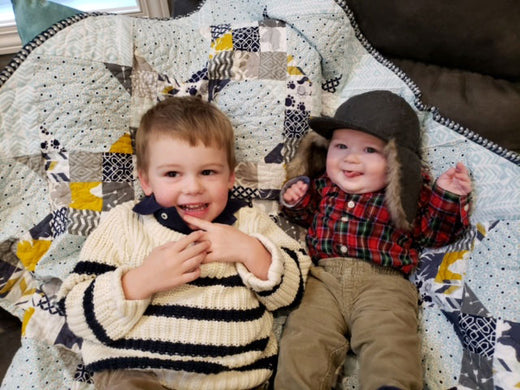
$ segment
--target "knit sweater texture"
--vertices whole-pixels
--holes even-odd
[[[165,387],[179,389],[249,389],[264,383],[272,373],[276,363],[277,341],[273,331],[273,310],[294,306],[301,298],[311,261],[301,245],[282,230],[264,213],[254,208],[244,207],[237,211],[234,226],[243,232],[257,238],[273,256],[267,280],[258,279],[240,263],[213,262],[201,265],[201,276],[194,281],[165,292],[154,294],[152,298],[143,300],[126,300],[120,279],[127,270],[139,266],[152,249],[171,241],[178,240],[185,235],[160,225],[153,215],[140,215],[132,211],[135,201],[130,201],[116,207],[107,214],[85,242],[78,264],[62,285],[58,296],[63,299],[69,328],[83,340],[81,351],[86,367],[95,372],[106,370],[133,369],[154,370]]]

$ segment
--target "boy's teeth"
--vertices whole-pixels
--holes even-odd
[[[186,205],[182,206],[183,209],[188,210],[196,210],[201,209],[205,207],[205,204],[198,204],[196,205]]]

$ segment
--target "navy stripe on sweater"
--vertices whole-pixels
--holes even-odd
[[[273,371],[276,364],[276,355],[258,360],[251,364],[239,367],[232,368],[216,363],[193,361],[180,361],[134,357],[109,358],[92,363],[87,366],[87,369],[95,372],[105,370],[113,370],[139,368],[140,369],[165,369],[179,371],[191,372],[205,374],[218,374],[224,372],[244,372],[258,370],[266,370]]]
[[[268,344],[269,338],[263,338],[253,341],[245,345],[225,345],[203,344],[183,343],[158,340],[130,339],[122,339],[116,340],[108,344],[110,347],[125,350],[137,350],[141,352],[149,352],[156,353],[171,357],[176,355],[181,356],[206,357],[220,357],[231,356],[252,351],[264,351]]]
[[[84,274],[89,275],[100,275],[110,271],[113,271],[117,268],[114,266],[100,263],[91,261],[81,261],[76,264],[72,272],[80,275]]]
[[[201,277],[189,283],[191,285],[199,287],[216,286],[218,285],[226,287],[243,287],[244,285],[239,275],[231,275],[231,276],[219,278],[213,277]]]
[[[255,308],[249,309],[221,309],[199,308],[191,307],[180,305],[158,305],[150,304],[143,315],[152,316],[159,316],[175,318],[182,318],[192,320],[192,319],[197,320],[236,322],[244,322],[257,320],[263,316],[266,311],[265,307],[261,305]]]

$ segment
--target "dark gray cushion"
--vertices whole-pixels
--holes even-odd
[[[429,65],[413,61],[393,59],[394,63],[400,67],[418,86],[422,93],[422,100],[425,104],[437,107],[443,116],[453,120],[497,144],[510,150],[520,152],[520,83],[514,83],[467,71],[449,69],[433,65]]]
[[[513,0],[444,0],[428,1],[406,0],[346,0],[353,12],[362,32],[375,48],[387,57],[407,59],[451,68],[462,69],[520,82],[520,2]]]

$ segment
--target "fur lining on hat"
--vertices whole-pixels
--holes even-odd
[[[304,137],[301,141],[294,157],[287,165],[286,170],[288,180],[298,176],[304,175],[312,178],[316,178],[324,172],[326,167],[326,158],[329,142],[326,138],[311,130]]]
[[[401,178],[401,164],[399,161],[397,148],[395,140],[391,139],[384,148],[384,153],[387,160],[387,186],[385,192],[385,203],[389,210],[390,215],[393,222],[399,229],[410,230],[411,225],[408,221],[402,204],[401,193]]]

